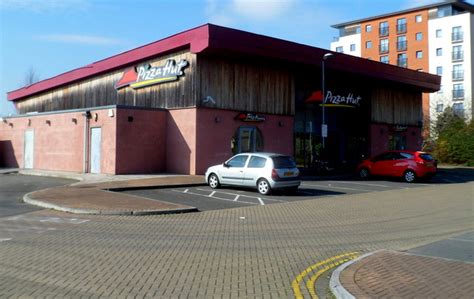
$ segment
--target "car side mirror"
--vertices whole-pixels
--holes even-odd
[[[223,165],[224,167],[229,168],[230,166],[228,163],[224,162]]]

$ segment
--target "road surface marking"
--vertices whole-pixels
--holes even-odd
[[[186,194],[190,194],[203,197],[217,199],[226,201],[235,202],[237,202],[233,200],[235,199],[228,199],[215,196],[210,197],[207,195],[191,192],[186,192]],[[254,202],[240,201],[236,201],[239,203],[243,203],[255,205],[257,205],[259,204]],[[172,191],[180,193],[185,193],[181,190],[178,190],[174,189]]]
[[[12,240],[12,238],[0,238],[0,242],[8,241]]]
[[[294,279],[292,283],[292,287],[294,292],[295,298],[299,299],[303,299],[304,298],[301,291],[299,284],[303,281],[306,276],[314,270],[321,266],[338,260],[344,258],[357,255],[359,253],[357,252],[348,252],[350,253],[345,253],[340,255],[329,258],[320,262],[314,264],[310,266],[303,271]]]
[[[261,198],[257,197],[257,198],[259,201],[261,205],[265,205]]]
[[[306,184],[305,182],[304,186],[308,186],[324,188],[334,189],[349,190],[353,191],[368,192],[374,192],[374,190],[357,189],[353,188],[346,187],[342,187],[327,185],[310,184]]]
[[[335,183],[352,184],[356,185],[371,186],[387,188],[392,188],[392,186],[378,184],[368,183],[353,182],[349,181],[330,181],[331,183]]]

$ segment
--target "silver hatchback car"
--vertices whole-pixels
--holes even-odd
[[[234,156],[222,164],[213,166],[208,168],[205,175],[206,181],[211,188],[217,188],[221,185],[230,185],[248,187],[256,187],[259,192],[264,195],[269,194],[274,189],[285,189],[293,192],[297,190],[301,182],[300,177],[300,173],[292,157],[285,155],[273,153],[242,153]]]

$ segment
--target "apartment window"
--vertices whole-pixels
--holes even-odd
[[[381,53],[388,53],[389,51],[389,44],[388,39],[382,39],[380,40],[379,51]]]
[[[440,85],[440,89],[436,92],[439,94],[443,94],[444,92],[443,85]]]
[[[389,35],[389,27],[388,22],[380,22],[379,25],[379,36],[385,36]]]
[[[436,112],[443,112],[444,108],[443,104],[437,104],[436,108]]]
[[[421,32],[417,32],[415,37],[417,41],[421,41],[423,38],[423,34]]]
[[[436,69],[436,74],[438,75],[442,75],[443,71],[443,67],[441,66],[437,66]]]
[[[452,107],[453,109],[454,114],[462,118],[464,118],[464,108],[463,103],[454,103]]]
[[[356,50],[356,45],[354,44],[350,44],[350,51],[353,52]]]
[[[415,18],[415,22],[417,23],[421,23],[422,21],[422,15],[416,15]]]
[[[372,41],[366,41],[366,48],[368,49],[372,48]]]
[[[456,64],[458,65],[453,65],[453,69],[452,80],[463,80],[464,78],[464,74],[463,65],[461,64]]]
[[[398,54],[397,59],[397,65],[401,67],[405,67],[406,69],[407,65],[407,54],[405,53],[401,53],[403,54]]]
[[[436,51],[436,56],[442,56],[443,54],[442,48],[437,48]]]
[[[372,27],[370,24],[368,26],[367,24],[365,28],[366,32],[371,32],[372,31]]]
[[[400,18],[402,19],[397,19],[397,34],[406,33],[407,29],[407,27],[406,18]]]
[[[422,59],[423,57],[423,52],[421,51],[416,51],[416,58],[418,59]]]
[[[463,54],[462,45],[456,45],[458,46],[453,46],[452,59],[454,61],[462,61],[464,57],[463,58]]]
[[[336,48],[336,52],[343,53],[343,47],[341,46],[337,47]]]
[[[454,84],[453,87],[453,100],[459,100],[464,98],[464,89],[463,84]]]
[[[389,57],[386,55],[382,56],[380,56],[380,62],[388,64],[389,62]]]
[[[397,51],[406,51],[407,49],[407,43],[406,36],[404,35],[397,37]]]
[[[452,28],[452,42],[458,42],[463,41],[463,33],[462,28],[461,26],[457,26]]]
[[[436,38],[441,38],[442,36],[442,29],[437,29],[436,32]]]

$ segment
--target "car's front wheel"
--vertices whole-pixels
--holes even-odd
[[[358,173],[359,178],[364,179],[365,179],[369,178],[370,174],[368,169],[366,168],[361,168]]]
[[[267,180],[262,178],[263,179],[258,180],[257,185],[258,192],[263,195],[267,195],[270,194],[271,190],[271,187],[268,181]]]
[[[405,172],[403,176],[404,181],[408,183],[411,183],[415,181],[416,179],[416,173],[412,170],[409,170],[405,171]]]
[[[208,179],[208,183],[211,188],[215,189],[220,187],[220,183],[218,178],[216,174],[211,174]]]

